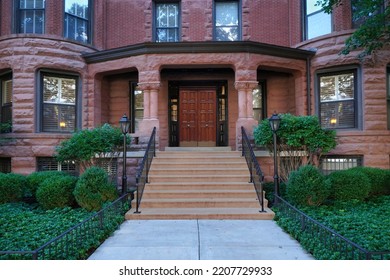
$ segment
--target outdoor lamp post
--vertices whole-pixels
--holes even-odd
[[[280,124],[281,118],[277,115],[279,114],[274,113],[269,119],[270,126],[273,133],[273,137],[274,157],[274,189],[275,195],[279,196],[280,195],[279,182],[278,170],[277,155],[277,148],[276,144],[277,144],[276,132],[278,131]],[[277,203],[277,199],[275,199],[275,204]]]
[[[126,154],[127,138],[126,136],[129,131],[130,122],[127,117],[125,113],[120,120],[119,122],[123,136],[123,164],[122,183],[122,193],[123,195],[126,191],[127,189],[127,185],[126,166]]]

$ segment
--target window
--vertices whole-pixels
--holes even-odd
[[[117,185],[118,167],[118,163],[117,158],[101,158],[97,160],[97,166],[98,166],[105,170],[108,176],[110,181],[116,185]]]
[[[78,78],[73,76],[58,75],[49,73],[41,73],[41,88],[40,99],[42,100],[41,105],[41,113],[41,123],[40,130],[43,132],[65,132],[70,133],[76,130],[78,122],[76,116],[76,111],[78,87]]]
[[[137,83],[131,83],[131,99],[130,97],[131,102],[130,106],[131,110],[131,130],[129,130],[133,133],[137,131],[139,127],[139,123],[143,120],[144,108],[144,96],[143,91],[138,88],[136,84]]]
[[[321,159],[320,165],[320,169],[324,175],[327,175],[334,171],[350,169],[351,168],[359,166],[362,166],[363,158],[362,156],[326,156]]]
[[[304,23],[305,29],[305,39],[308,40],[326,34],[331,33],[332,29],[332,19],[331,14],[328,14],[323,11],[320,6],[316,4],[318,0],[305,0],[305,25]]]
[[[266,104],[265,99],[265,84],[264,82],[260,82],[258,87],[253,90],[252,92],[253,100],[252,98],[253,106],[253,115],[254,119],[260,122],[261,121],[265,118],[266,114],[266,110],[265,105]]]
[[[239,1],[215,1],[214,22],[214,39],[217,41],[237,41],[241,39],[240,15]]]
[[[1,88],[0,86],[0,98],[1,102],[0,113],[0,133],[2,133],[11,132],[12,120],[12,77],[11,73],[6,75],[0,77]]]
[[[155,11],[155,42],[179,42],[179,12],[180,8],[178,3],[172,2],[174,3],[156,3],[154,11]]]
[[[73,175],[77,175],[78,174],[75,162],[71,161],[62,163],[58,162],[54,157],[37,157],[37,171],[63,171],[69,173]]]
[[[356,71],[349,71],[347,72],[343,72],[331,74],[324,74],[319,76],[319,87],[320,103],[319,108],[320,116],[320,120],[322,127],[335,129],[338,128],[357,128],[358,124],[357,119],[357,107],[356,78]]]
[[[390,67],[388,68],[387,69],[387,124],[389,131],[390,129]]]
[[[17,9],[17,13],[16,17],[17,21],[16,27],[18,33],[30,33],[43,34],[45,25],[45,0],[18,0],[16,5]]]
[[[91,42],[91,25],[90,23],[91,19],[90,4],[90,0],[65,0],[65,6],[64,29],[64,37],[73,40],[84,43],[88,43]]]
[[[1,157],[0,160],[0,173],[11,173],[11,158],[5,157]]]

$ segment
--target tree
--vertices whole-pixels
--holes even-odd
[[[113,157],[118,157],[122,147],[123,147],[123,135],[119,128],[112,127],[108,124],[104,124],[103,126],[92,129],[84,129],[73,134],[72,137],[62,142],[56,149],[56,158],[59,162],[74,161],[79,164],[82,169],[85,170],[91,166],[99,166],[99,159],[104,158],[109,158],[111,161]],[[130,142],[129,135],[126,140],[128,145]]]
[[[352,35],[346,40],[344,48],[342,49],[340,53],[346,55],[355,50],[359,49],[361,51],[358,55],[359,58],[363,58],[368,55],[389,45],[390,41],[390,0],[352,0],[351,2],[353,13],[353,21],[361,24]],[[345,0],[318,0],[316,5],[320,5],[326,13],[331,13],[335,7],[342,5]]]
[[[283,181],[287,181],[289,175],[292,171],[297,170],[303,165],[308,164],[318,166],[320,157],[325,153],[336,147],[336,131],[321,128],[319,121],[317,116],[296,116],[289,114],[282,114],[279,130],[277,132],[277,154],[279,158],[283,155],[283,161],[279,161],[280,169],[280,176]],[[272,155],[273,151],[273,136],[268,119],[264,119],[254,130],[254,136],[255,144],[261,146],[265,146]]]

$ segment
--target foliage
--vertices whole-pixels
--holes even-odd
[[[306,165],[301,167],[297,170],[290,173],[289,181],[287,183],[287,191],[286,195],[289,200],[295,204],[299,205],[310,206],[316,206],[320,205],[329,197],[330,193],[330,184],[315,166],[310,165]]]
[[[108,124],[104,124],[103,126],[92,129],[84,129],[73,134],[71,138],[64,141],[56,148],[56,158],[59,162],[70,161],[76,161],[82,168],[84,170],[91,166],[99,166],[99,162],[96,158],[110,158],[117,157],[123,145],[123,135],[119,128],[112,127]],[[126,140],[128,145],[130,142],[129,135]]]
[[[387,170],[378,168],[370,167],[365,167],[362,166],[358,167],[353,168],[359,171],[357,172],[367,175],[367,176],[370,181],[371,189],[369,194],[371,197],[386,194],[390,194],[390,170]]]
[[[318,165],[321,155],[328,152],[332,149],[336,147],[336,132],[333,130],[322,129],[317,116],[296,116],[289,114],[280,114],[281,120],[279,129],[277,132],[277,154],[279,159],[283,153],[283,161],[279,161],[280,178],[286,182],[290,172],[297,169],[304,164]],[[273,136],[268,119],[264,119],[254,131],[254,137],[256,145],[265,146],[273,154]]]
[[[368,197],[371,190],[371,184],[369,179],[367,175],[361,172],[357,169],[351,168],[353,169],[341,170],[330,173],[327,177],[331,185],[331,191],[332,195],[331,198],[337,201],[347,201],[352,200],[363,201]]]
[[[115,186],[110,183],[107,175],[105,171],[101,168],[93,166],[87,169],[80,177],[76,185],[74,192],[75,197],[78,204],[89,211],[93,211],[100,210],[102,207],[104,202],[113,201],[118,195]]]
[[[36,192],[36,197],[39,204],[45,209],[53,209],[58,207],[61,208],[68,206],[73,206],[75,201],[73,193],[78,178],[71,176],[55,176],[47,179],[42,182]]]
[[[7,133],[12,131],[12,123],[10,122],[6,122],[4,123],[0,123],[0,133]]]
[[[317,207],[301,207],[300,210],[314,219],[365,249],[371,251],[390,251],[390,212],[390,196],[382,196],[363,203],[358,203],[351,201],[329,205],[324,205]],[[352,252],[351,248],[347,251],[345,246],[337,243],[334,235],[332,233],[327,239],[322,231],[313,231],[313,227],[310,226],[302,227],[302,219],[296,215],[288,215],[289,212],[281,211],[280,206],[273,209],[275,211],[277,223],[299,241],[302,246],[312,254],[317,259],[329,260],[332,259],[354,259],[359,256],[356,254],[347,256],[343,253]],[[390,260],[390,254],[386,254],[385,258]],[[366,256],[360,256],[362,260]],[[331,237],[335,240],[330,241]]]
[[[385,1],[381,0],[361,0],[352,2],[354,6],[353,20],[356,22],[363,22],[350,37],[346,40],[345,45],[340,53],[345,55],[357,49],[362,49],[358,56],[360,59],[371,54],[375,51],[383,48],[389,45],[390,40],[390,30],[389,26],[390,18],[390,5],[385,5]],[[331,13],[336,6],[342,5],[343,0],[319,0],[316,4],[321,6],[326,13]]]
[[[25,192],[25,188],[27,184],[26,177],[22,175],[18,174],[10,173],[0,173],[0,203],[15,202],[19,201],[22,199]]]
[[[36,197],[36,192],[39,187],[46,179],[50,179],[54,177],[65,176],[70,176],[66,173],[61,171],[36,171],[38,172],[34,172],[27,176],[27,183],[28,181],[27,188],[28,192],[27,196],[30,197]]]

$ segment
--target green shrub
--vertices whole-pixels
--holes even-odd
[[[329,183],[316,167],[311,165],[307,165],[301,167],[296,171],[291,172],[287,183],[287,187],[286,194],[288,199],[292,202],[299,205],[306,205],[310,206],[322,204],[330,195],[330,187]]]
[[[115,200],[118,196],[115,186],[109,183],[108,176],[102,168],[98,167],[90,167],[81,175],[77,183],[74,191],[74,195],[76,200],[79,205],[89,211],[93,211],[100,210],[102,207],[104,202],[111,201]]]
[[[385,186],[390,184],[390,176],[388,179],[388,170],[380,169],[381,168],[367,167],[356,167],[353,169],[355,169],[362,173],[366,174],[370,181],[371,185],[370,195],[371,197],[380,195],[387,194],[387,186]]]
[[[38,202],[44,209],[48,209],[61,208],[69,206],[73,206],[75,201],[73,193],[76,185],[77,179],[76,177],[68,176],[60,176],[56,175],[58,176],[53,176],[46,179],[40,184],[36,192],[36,197]]]
[[[27,181],[25,176],[18,174],[10,173],[4,174],[6,173],[0,173],[0,203],[15,202],[20,201],[23,197],[27,185]]]
[[[370,180],[366,174],[362,172],[358,169],[352,168],[352,169],[336,171],[328,175],[328,179],[331,185],[332,194],[332,198],[338,201],[342,201],[355,200],[362,201],[368,197],[371,190],[371,184]]]
[[[35,199],[37,189],[46,179],[51,178],[58,176],[68,176],[70,175],[66,173],[61,171],[37,171],[39,172],[34,172],[27,176],[28,185],[28,192],[27,196],[34,197]]]

